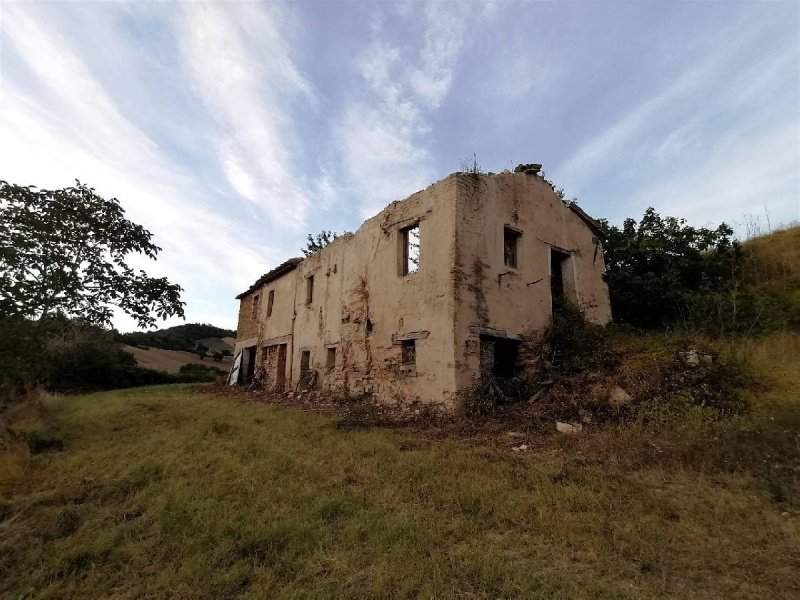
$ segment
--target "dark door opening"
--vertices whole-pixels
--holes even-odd
[[[485,373],[491,373],[494,377],[503,378],[510,378],[515,376],[516,372],[517,354],[519,342],[511,339],[485,336],[480,336],[480,361],[481,371]]]
[[[244,382],[248,384],[252,383],[255,371],[256,355],[256,347],[252,346],[244,350],[244,355],[243,355],[245,363],[244,375]]]
[[[551,269],[551,296],[554,303],[564,298],[565,294],[564,277],[564,273],[566,262],[570,257],[570,255],[552,248],[551,249],[550,261]]]
[[[280,344],[278,347],[278,351],[276,371],[276,378],[275,391],[280,392],[284,391],[285,385],[286,358],[287,354],[287,344]]]

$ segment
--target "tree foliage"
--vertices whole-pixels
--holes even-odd
[[[141,327],[154,326],[157,317],[184,316],[183,303],[180,299],[181,287],[163,278],[151,278],[142,270],[135,270],[126,262],[130,255],[140,254],[154,260],[161,249],[152,242],[152,234],[143,227],[128,220],[118,200],[101,198],[93,189],[78,181],[75,186],[57,190],[47,190],[0,181],[0,313],[38,319],[59,313],[84,319],[89,323],[109,325],[113,314],[113,307],[117,307],[135,319]]]
[[[662,217],[652,208],[648,208],[639,222],[629,217],[620,229],[604,220],[600,222],[604,232],[605,279],[609,287],[612,310],[615,320],[644,328],[652,328],[675,324],[685,319],[689,309],[696,311],[704,298],[710,298],[712,294],[727,293],[734,290],[739,276],[741,247],[733,237],[733,229],[724,223],[713,229],[703,227],[697,228],[686,225],[685,219]]]
[[[305,257],[307,257],[322,249],[340,236],[336,232],[323,230],[315,236],[309,233],[307,236],[307,243],[305,248],[301,249]]]

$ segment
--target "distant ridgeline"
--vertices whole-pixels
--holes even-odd
[[[215,345],[228,346],[222,338],[235,337],[235,331],[217,327],[207,324],[194,323],[181,325],[150,332],[131,332],[118,335],[119,340],[131,346],[138,347],[194,352],[200,342],[211,350],[224,350],[223,346],[216,349]]]

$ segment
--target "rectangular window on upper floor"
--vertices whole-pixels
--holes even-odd
[[[272,313],[274,302],[275,291],[274,290],[270,290],[268,294],[267,313],[266,317],[270,317]]]
[[[503,240],[504,244],[503,248],[504,256],[504,262],[505,266],[513,268],[518,268],[518,261],[521,232],[505,225]]]
[[[260,308],[260,294],[255,294],[252,299],[251,312],[251,316],[253,319],[257,318]]]
[[[421,237],[419,223],[414,224],[399,231],[400,250],[400,275],[403,276],[415,273],[419,270],[421,257],[420,248]]]
[[[306,278],[306,305],[310,305],[313,301],[314,287],[314,276],[312,275]]]

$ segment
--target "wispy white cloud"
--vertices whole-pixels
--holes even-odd
[[[34,100],[7,78],[3,79],[0,119],[0,159],[4,177],[20,183],[51,187],[67,186],[77,177],[92,185],[103,195],[119,197],[130,218],[148,227],[164,250],[156,265],[142,258],[135,263],[151,272],[164,274],[186,287],[191,312],[191,299],[209,293],[209,284],[228,289],[231,296],[234,289],[242,288],[261,270],[265,257],[276,256],[276,251],[260,243],[248,244],[237,232],[237,226],[224,215],[211,211],[195,200],[205,194],[195,183],[193,176],[171,162],[152,141],[122,115],[105,88],[94,76],[55,28],[40,14],[30,13],[27,6],[17,4],[3,6],[3,46],[14,50],[25,62],[29,72],[47,91],[48,102]],[[123,319],[119,321],[120,327],[132,325]]]
[[[555,179],[571,193],[590,196],[599,186],[618,187],[613,196],[618,199],[622,190],[628,198],[612,210],[634,212],[649,206],[702,222],[717,214],[714,220],[732,219],[761,206],[770,195],[784,214],[796,214],[800,194],[795,173],[800,161],[797,108],[767,100],[774,94],[785,99],[786,73],[798,68],[798,43],[777,39],[764,46],[764,31],[755,21],[743,26],[741,18],[714,32],[709,43],[715,50],[695,55],[659,89],[632,106],[626,113],[583,143],[571,157],[555,169]]]
[[[710,215],[716,215],[715,222],[726,220],[734,223],[747,214],[762,211],[765,204],[772,215],[789,215],[789,219],[800,219],[800,173],[795,169],[800,162],[800,142],[796,123],[782,123],[772,128],[761,130],[738,143],[723,146],[710,154],[694,168],[668,180],[660,180],[640,191],[637,200],[641,207],[654,206],[666,214],[678,215],[700,223],[706,222]],[[786,194],[787,190],[794,190],[793,194]]]
[[[424,42],[420,51],[417,66],[410,70],[410,87],[419,99],[431,108],[438,108],[450,90],[459,53],[464,43],[468,20],[464,8],[457,5],[442,3],[431,3],[424,5],[425,23]]]
[[[312,87],[293,63],[286,41],[280,34],[278,8],[244,4],[193,3],[183,5],[181,49],[195,90],[217,124],[217,154],[229,183],[241,195],[265,211],[269,218],[291,228],[303,229],[312,199],[297,174],[291,146],[295,142],[287,105],[294,100],[313,97]]]
[[[404,19],[413,18],[422,29],[420,45],[415,37],[406,44],[393,43],[381,14],[371,20],[371,38],[356,63],[356,69],[366,85],[367,93],[347,106],[340,118],[336,133],[351,187],[360,203],[362,217],[370,216],[381,209],[387,202],[399,199],[429,184],[436,178],[432,155],[427,149],[427,136],[431,131],[428,116],[441,106],[451,88],[471,11],[470,6],[431,4],[421,5],[421,14],[415,14],[411,6],[399,5],[395,13]]]

